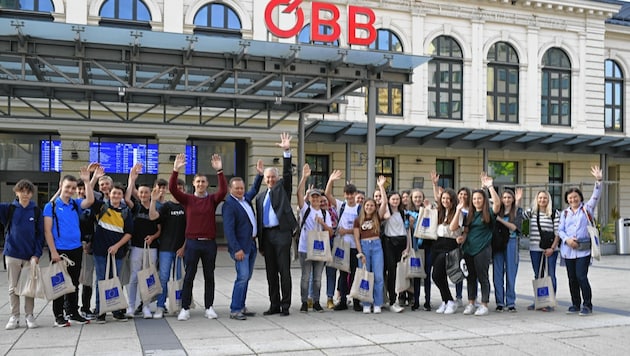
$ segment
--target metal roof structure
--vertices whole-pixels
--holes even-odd
[[[332,104],[342,102],[344,97],[371,81],[409,84],[415,68],[428,61],[429,57],[366,50],[344,49],[333,47],[258,41],[216,36],[201,36],[49,22],[0,18],[0,96],[8,101],[6,110],[0,110],[0,117],[37,117],[63,119],[142,121],[147,114],[163,111],[160,123],[271,128],[293,113],[327,112]],[[94,115],[96,105],[113,114],[108,118]],[[15,100],[23,103],[18,111],[12,104]],[[220,120],[233,113],[233,122]],[[127,110],[120,110],[120,103],[127,104]],[[41,98],[48,101],[48,109],[41,102]],[[137,110],[130,113],[130,104]],[[205,108],[214,108],[209,115]]]
[[[622,136],[590,135],[568,133],[490,129],[453,128],[388,124],[376,124],[376,145],[396,145],[417,146],[438,148],[483,149],[524,151],[537,152],[558,152],[592,154],[608,154],[612,156],[618,156],[627,157],[630,152],[630,138]],[[306,124],[305,131],[307,141],[324,142],[355,143],[362,144],[367,142],[367,124],[360,122],[346,122],[319,120]]]

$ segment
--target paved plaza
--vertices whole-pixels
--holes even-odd
[[[263,316],[262,312],[269,307],[263,259],[259,256],[248,296],[248,308],[259,313],[245,321],[229,319],[230,296],[235,273],[232,261],[223,247],[217,257],[215,308],[220,316],[217,320],[205,319],[202,306],[191,311],[191,319],[182,323],[172,316],[159,320],[135,319],[125,323],[113,321],[109,315],[107,324],[74,325],[66,328],[53,327],[52,304],[36,299],[36,315],[39,328],[27,330],[22,316],[19,329],[6,331],[4,325],[9,317],[6,271],[0,269],[0,354],[11,355],[179,355],[261,355],[269,354],[306,355],[408,355],[412,354],[445,355],[627,355],[630,348],[630,256],[605,256],[591,267],[589,275],[593,290],[594,314],[586,317],[564,314],[570,300],[565,268],[558,266],[559,306],[555,312],[528,311],[527,306],[532,303],[532,271],[528,251],[521,250],[519,271],[517,279],[517,313],[496,313],[492,291],[489,316],[462,316],[461,309],[455,315],[441,315],[434,312],[412,311],[408,306],[403,313],[397,314],[384,310],[382,314],[365,315],[351,310],[299,313],[299,264],[293,264],[293,303],[290,316]],[[199,270],[193,293],[196,300],[203,300],[202,274]],[[440,303],[438,288],[432,287],[432,304],[435,309]]]

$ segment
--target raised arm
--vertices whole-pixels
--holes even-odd
[[[227,181],[224,174],[222,166],[222,161],[221,156],[217,154],[213,154],[211,158],[211,166],[217,171],[218,189],[213,195],[215,204],[217,204],[224,199],[227,193]]]
[[[297,195],[298,208],[301,209],[303,208],[304,204],[305,188],[306,182],[310,176],[311,175],[311,171],[310,167],[307,162],[303,167],[302,172],[302,176],[298,185],[297,190],[296,197]]]
[[[81,204],[81,208],[84,209],[91,207],[94,202],[94,193],[92,188],[91,190],[89,186],[90,182],[90,173],[87,166],[83,166],[80,170],[80,177],[83,181],[85,186],[85,192],[86,198],[82,200]]]
[[[381,193],[382,198],[381,199],[381,204],[380,204],[378,212],[380,217],[385,220],[389,218],[391,214],[390,213],[388,207],[388,200],[384,185],[386,182],[386,177],[382,175],[378,177],[377,184]]]
[[[493,186],[493,178],[488,176],[486,172],[482,172],[481,177],[482,187],[488,189],[491,198],[493,203],[492,205],[492,209],[495,215],[498,214],[501,206],[501,200],[499,196]]]
[[[596,181],[594,187],[593,192],[590,199],[585,205],[590,214],[593,215],[595,207],[596,206],[601,194],[601,185],[603,178],[603,172],[599,166],[591,166],[591,174],[595,177]]]
[[[440,177],[434,169],[430,174],[431,174],[432,185],[433,187],[434,201],[438,202],[438,205],[440,202],[440,196],[441,192],[440,191],[440,187],[438,186],[439,178]]]
[[[163,191],[157,186],[155,186],[152,191],[151,194],[151,198],[149,210],[149,216],[150,220],[156,220],[160,218],[160,214],[157,210],[156,206],[156,202],[160,200],[161,199],[163,195]]]
[[[342,176],[342,172],[339,170],[333,170],[333,171],[329,177],[324,194],[325,194],[330,206],[336,208],[337,208],[336,200],[332,193],[334,184],[335,181],[340,179]]]
[[[130,170],[128,180],[127,188],[125,192],[125,201],[127,205],[130,209],[133,209],[135,205],[131,197],[134,196],[134,192],[136,189],[135,185],[138,177],[142,169],[143,165],[140,163],[136,163]]]
[[[169,180],[169,191],[174,198],[182,204],[186,204],[187,200],[187,194],[178,190],[177,184],[178,174],[180,169],[186,165],[186,158],[185,154],[181,153],[177,155],[173,165],[173,171]]]
[[[251,187],[249,191],[244,196],[246,201],[251,202],[257,194],[260,188],[264,174],[264,165],[263,161],[259,159],[256,166],[257,174]]]
[[[282,172],[283,180],[283,187],[288,196],[291,196],[293,186],[292,179],[293,173],[292,175],[291,150],[291,140],[292,138],[290,134],[284,131],[281,135],[281,142],[275,145],[283,149],[283,174]]]

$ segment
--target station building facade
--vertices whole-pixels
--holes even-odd
[[[303,144],[294,152],[297,175],[303,162],[311,163],[314,184],[323,187],[333,169],[345,170],[346,178],[369,192],[367,174],[369,165],[389,179],[390,189],[403,190],[418,187],[431,194],[430,172],[435,169],[441,176],[441,185],[454,188],[479,186],[479,172],[487,169],[501,187],[526,187],[525,205],[530,204],[537,190],[551,190],[556,208],[563,208],[562,194],[567,185],[581,185],[588,197],[592,188],[591,165],[604,166],[607,192],[597,213],[604,222],[620,216],[630,216],[630,202],[624,198],[630,187],[630,137],[627,123],[630,62],[630,7],[621,1],[469,0],[455,2],[435,0],[339,1],[299,2],[306,21],[297,35],[282,39],[272,33],[264,16],[271,1],[237,0],[55,0],[23,1],[0,0],[0,19],[11,23],[0,36],[7,39],[21,32],[27,40],[5,40],[0,52],[0,200],[12,199],[12,183],[29,176],[38,186],[42,202],[56,187],[60,174],[72,173],[95,157],[110,161],[115,179],[126,182],[123,161],[139,153],[147,165],[146,182],[170,175],[174,155],[183,151],[196,156],[195,166],[187,170],[189,180],[193,172],[210,172],[209,157],[214,151],[223,155],[226,174],[251,177],[257,159],[262,158],[267,166],[281,165],[275,144],[281,131],[289,131]],[[376,149],[374,161],[367,154],[368,132],[366,122],[368,90],[365,82],[335,99],[324,111],[282,114],[271,110],[218,108],[201,98],[197,104],[134,104],[120,85],[119,98],[57,97],[52,86],[47,97],[9,89],[11,80],[53,81],[65,67],[45,60],[23,62],[22,68],[16,68],[14,58],[34,49],[27,44],[33,21],[46,22],[49,29],[61,29],[54,36],[81,44],[82,28],[124,29],[128,44],[142,51],[149,40],[163,37],[165,47],[172,33],[186,35],[193,51],[215,36],[243,41],[338,47],[342,57],[345,49],[382,52],[385,59],[390,52],[431,57],[431,61],[413,69],[412,84],[383,82],[376,86]],[[106,76],[134,86],[156,84],[176,89],[183,75],[177,68],[142,79],[140,70],[131,77],[129,68],[108,71],[93,63],[83,74],[75,73],[83,84],[97,86]],[[376,40],[368,46],[348,44],[349,9],[352,5],[373,9]],[[291,1],[275,1],[270,17],[280,29],[296,26],[295,12],[282,12]],[[323,21],[314,32],[325,34],[335,33],[332,23],[339,24],[340,35],[330,42],[312,41],[311,23],[315,17]],[[338,8],[339,16],[329,11],[312,12],[314,2]],[[211,86],[220,75],[199,82]],[[255,92],[257,82],[246,88]],[[368,32],[357,30],[359,38]],[[342,197],[341,186],[334,193]]]

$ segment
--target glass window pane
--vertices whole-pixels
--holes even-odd
[[[132,20],[133,18],[133,7],[131,3],[132,0],[119,0],[119,10],[118,8],[119,13],[117,18],[122,19],[128,20]]]
[[[194,25],[201,26],[209,26],[208,21],[208,7],[206,6],[202,8],[196,13],[194,20]]]
[[[115,5],[115,1],[111,0],[106,2],[102,5],[99,15],[102,17],[115,18],[115,12],[114,14]]]
[[[143,21],[151,21],[151,16],[149,11],[145,4],[139,0],[138,5],[137,14],[137,18],[134,20]]]

